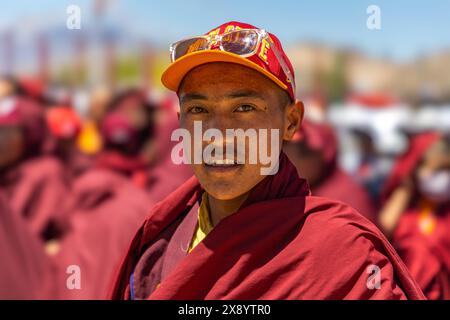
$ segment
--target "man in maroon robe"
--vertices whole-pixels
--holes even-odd
[[[423,295],[394,250],[379,230],[353,209],[345,204],[311,195],[306,181],[298,177],[296,169],[281,150],[282,141],[290,141],[299,127],[303,114],[303,104],[294,98],[295,85],[292,67],[279,41],[274,35],[244,23],[230,22],[215,28],[203,37],[195,37],[172,45],[172,63],[162,76],[162,83],[177,93],[180,101],[179,126],[192,137],[198,130],[198,124],[221,133],[234,128],[259,132],[258,145],[275,156],[275,162],[249,161],[255,150],[246,141],[244,162],[240,155],[242,150],[235,149],[224,159],[217,150],[213,157],[203,156],[200,162],[195,160],[192,166],[195,175],[164,200],[156,205],[135,236],[120,269],[111,297],[115,299],[422,299]],[[231,143],[216,137],[218,141],[203,138],[200,149],[204,151],[214,143],[222,147]],[[192,155],[198,147],[194,137],[183,150],[185,157],[192,162]]]
[[[338,150],[338,142],[332,127],[323,123],[317,123],[304,119],[300,131],[294,136],[293,140],[284,146],[284,150],[289,158],[297,168],[299,175],[307,180],[311,188],[313,195],[340,201],[348,204],[373,222],[376,222],[376,209],[367,191],[339,167],[337,162]]]
[[[4,97],[0,101],[0,187],[7,198],[12,210],[23,217],[27,222],[33,233],[45,239],[49,236],[47,233],[50,223],[59,216],[61,200],[68,194],[68,182],[62,164],[54,157],[42,154],[42,145],[45,133],[45,125],[42,108],[31,100],[21,96],[13,95]]]
[[[384,206],[380,213],[380,224],[388,236],[392,237],[392,241],[413,276],[429,299],[450,299],[450,238],[448,232],[450,225],[450,141],[442,135],[434,132],[419,134],[412,137],[407,151],[398,158],[384,189]]]

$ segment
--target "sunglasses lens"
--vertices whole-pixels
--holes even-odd
[[[245,30],[243,31],[236,31],[225,34],[222,38],[222,44],[223,50],[232,53],[239,55],[245,55],[254,52],[258,43],[258,32],[251,30]]]
[[[185,40],[177,43],[177,44],[174,50],[174,54],[173,57],[174,61],[183,56],[193,52],[204,50],[208,49],[208,41],[204,38],[200,37],[198,38],[194,38]]]

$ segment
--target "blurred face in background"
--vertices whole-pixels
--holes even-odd
[[[138,155],[149,164],[155,156],[152,148],[154,125],[153,107],[147,101],[140,91],[131,91],[122,93],[115,98],[108,107],[108,113],[105,117],[103,127],[105,137],[108,148],[111,148],[128,155]]]
[[[132,97],[125,98],[121,103],[117,110],[119,112],[124,115],[133,126],[135,128],[139,131],[144,129],[149,126],[150,119],[149,110],[146,110],[147,106],[145,106],[139,98],[131,96]]]
[[[22,157],[24,153],[24,145],[25,145],[23,132],[20,127],[5,126],[0,128],[0,169],[5,169],[19,161]]]
[[[302,142],[289,142],[291,143],[286,143],[283,149],[291,161],[295,166],[299,175],[307,180],[310,186],[312,187],[320,183],[321,180],[326,167],[326,163],[322,153],[318,150],[314,150],[308,147],[306,143]]]
[[[416,178],[418,185],[418,189],[422,196],[431,201],[437,203],[446,203],[450,201],[450,145],[448,139],[442,139],[431,146],[424,156],[420,165],[416,172]]]
[[[110,89],[104,86],[98,87],[93,90],[91,94],[89,114],[91,119],[96,123],[100,123],[104,116],[107,111],[107,107],[112,97],[112,93]]]
[[[15,84],[12,83],[12,81],[6,78],[0,78],[0,99],[11,95],[15,93],[16,87],[15,89]]]
[[[121,105],[126,107],[119,107],[117,111],[124,115],[133,127],[135,128],[139,135],[140,157],[150,164],[154,162],[158,157],[154,136],[154,126],[156,122],[156,116],[154,111],[149,104],[144,103],[141,98],[131,96],[131,97],[124,99]]]

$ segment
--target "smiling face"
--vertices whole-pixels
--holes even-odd
[[[183,80],[178,92],[180,103],[180,127],[188,130],[194,137],[194,121],[201,121],[203,132],[211,128],[219,129],[225,138],[225,129],[255,129],[258,134],[259,129],[267,129],[267,137],[268,155],[272,152],[270,145],[271,129],[279,129],[279,145],[281,149],[282,140],[290,140],[298,127],[303,114],[303,106],[301,102],[291,103],[286,93],[270,80],[252,69],[235,64],[227,63],[209,63],[197,67],[189,72]],[[258,152],[258,149],[251,148],[246,138],[245,149],[245,164],[218,165],[192,164],[194,173],[205,190],[216,199],[225,200],[234,199],[247,193],[265,177],[261,173],[261,168],[266,166],[261,164],[257,155],[258,162],[254,164],[249,163],[250,153]],[[193,141],[192,145],[196,143],[202,143],[203,150],[209,142]],[[278,155],[280,150],[272,150]],[[235,138],[235,153],[237,142]],[[257,140],[259,146],[259,136]]]

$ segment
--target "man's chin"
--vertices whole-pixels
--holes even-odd
[[[202,184],[205,190],[209,195],[218,200],[224,201],[237,199],[243,195],[248,193],[253,187],[242,187],[244,186],[235,179],[230,181],[219,180],[214,182],[210,181],[206,184]]]

